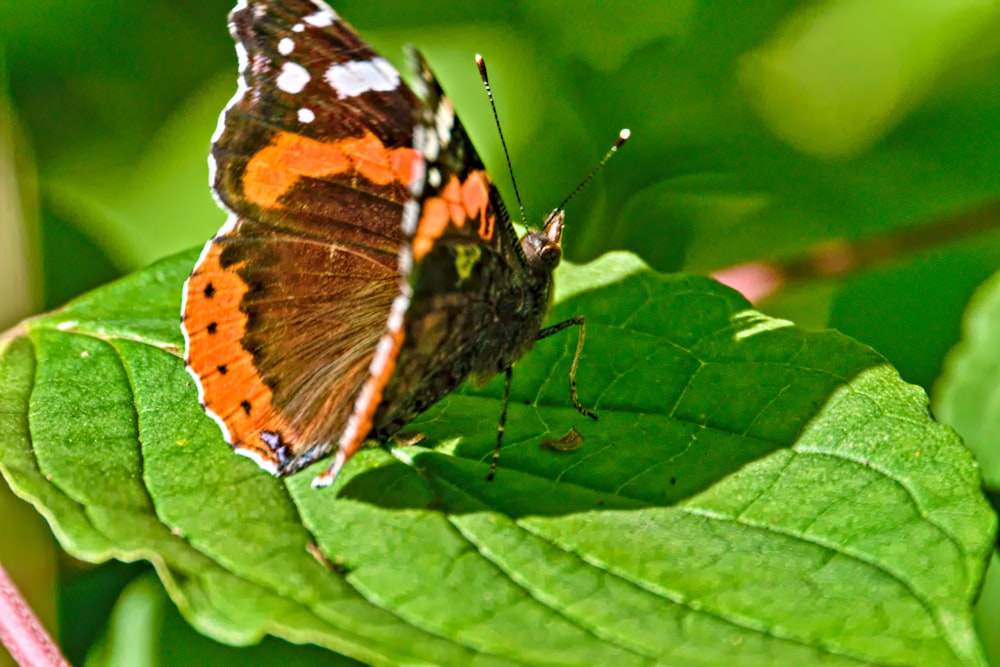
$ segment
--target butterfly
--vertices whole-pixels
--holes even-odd
[[[503,202],[448,98],[419,51],[407,52],[414,72],[413,87],[326,4],[317,0],[245,0],[231,12],[230,24],[241,66],[237,93],[223,112],[210,149],[211,184],[216,199],[230,217],[205,247],[184,286],[182,313],[187,369],[197,384],[202,407],[218,423],[232,448],[275,475],[290,475],[331,454],[334,460],[313,484],[327,486],[367,439],[383,442],[464,381],[505,374],[502,410],[489,478],[494,474],[506,416],[513,365],[539,340],[573,325],[581,328],[570,377],[572,399],[579,412],[595,418],[578,400],[574,374],[584,338],[583,316],[541,328],[552,298],[552,271],[560,262],[565,215],[561,205],[537,228],[518,238]]]

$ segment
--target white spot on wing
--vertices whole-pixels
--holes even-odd
[[[310,76],[307,70],[302,66],[296,63],[287,62],[283,64],[281,73],[277,76],[276,83],[279,89],[290,94],[297,94],[303,90],[310,80]]]
[[[411,169],[409,190],[414,197],[420,197],[423,193],[425,184],[426,170],[426,163],[422,155],[412,161]],[[416,137],[416,130],[413,135]]]
[[[423,152],[426,159],[430,161],[433,161],[437,160],[440,154],[440,146],[439,142],[433,140],[428,142],[427,149]]]
[[[402,276],[407,277],[412,273],[413,263],[412,252],[408,246],[403,246],[399,252],[398,258],[399,270]],[[409,283],[404,282],[403,285],[407,288],[405,291],[410,293]]]
[[[378,376],[382,374],[390,357],[396,346],[396,344],[392,337],[383,335],[376,348],[370,367],[370,371],[373,376]],[[365,404],[369,403],[366,399]]]
[[[298,120],[303,123],[312,123],[315,119],[315,113],[311,109],[305,108],[300,108],[297,113]]]
[[[350,61],[346,63],[333,65],[327,70],[325,78],[341,99],[357,96],[367,92],[376,91],[388,92],[396,89],[400,82],[400,77],[397,71],[383,58],[377,57],[369,61]]]
[[[295,45],[294,41],[291,38],[285,37],[279,41],[278,46],[278,52],[282,55],[286,56],[290,54],[294,51]]]
[[[305,26],[301,23],[300,23],[293,25],[292,30],[294,32],[300,33],[305,30]]]
[[[437,167],[432,167],[428,172],[427,181],[431,186],[432,188],[436,188],[440,187],[441,181],[441,176],[440,171]]]
[[[303,18],[304,22],[316,27],[322,28],[331,26],[336,21],[337,17],[336,13],[328,6],[325,3],[313,2],[320,10]]]
[[[413,135],[413,142],[414,148],[420,152],[427,161],[435,161],[439,155],[440,145],[436,137],[432,136],[432,132],[422,124],[418,123],[414,128]]]
[[[405,314],[409,308],[410,300],[406,295],[401,294],[396,296],[391,306],[389,316],[387,322],[387,329],[392,332],[396,332],[402,329]]]
[[[454,109],[451,103],[447,99],[443,99],[437,109],[435,118],[436,130],[441,143],[445,145],[449,144],[451,140],[451,134],[454,123]]]
[[[401,224],[402,231],[408,236],[412,236],[416,230],[420,208],[419,203],[414,199],[409,199],[403,206],[403,212]]]

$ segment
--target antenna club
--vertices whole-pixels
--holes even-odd
[[[631,136],[631,132],[629,128],[625,128],[620,131],[618,140],[616,144],[616,148],[624,144]]]
[[[488,78],[485,61],[481,55],[477,53],[475,57],[476,64],[483,82],[486,87],[489,88]]]

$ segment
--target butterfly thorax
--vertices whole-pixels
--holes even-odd
[[[437,260],[423,264],[435,270],[421,272],[414,286],[414,294],[435,294],[434,298],[416,299],[406,317],[405,336],[415,344],[405,347],[374,419],[373,435],[377,440],[390,436],[467,379],[483,383],[511,366],[532,348],[550,305],[552,294],[552,272],[561,258],[560,242],[564,216],[561,211],[552,213],[543,229],[528,231],[519,241],[523,255],[519,276],[511,275],[507,264],[492,259],[486,250],[478,248],[475,262],[469,259],[470,249],[462,244],[442,244],[433,249]],[[481,294],[481,298],[469,302],[469,293]]]

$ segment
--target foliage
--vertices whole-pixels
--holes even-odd
[[[497,481],[485,481],[498,405],[495,386],[451,396],[413,424],[435,446],[365,451],[329,493],[311,490],[308,474],[281,481],[262,475],[252,462],[232,456],[214,423],[203,413],[178,353],[182,344],[176,324],[180,289],[194,256],[186,254],[163,261],[27,324],[25,334],[10,341],[1,368],[3,433],[13,434],[0,455],[0,468],[15,490],[47,515],[64,549],[84,560],[149,558],[185,614],[205,633],[235,644],[257,641],[266,633],[317,643],[369,662],[584,664],[644,664],[652,659],[714,665],[739,644],[738,664],[788,661],[976,664],[981,658],[971,625],[971,609],[991,547],[995,520],[980,493],[978,470],[952,431],[929,420],[923,390],[904,384],[879,354],[836,333],[810,334],[752,311],[737,294],[706,279],[654,274],[626,255],[610,255],[583,268],[567,267],[558,275],[565,294],[553,316],[586,311],[590,317],[587,362],[578,379],[604,418],[600,425],[578,424],[585,444],[571,453],[553,453],[538,444],[581,420],[568,403],[565,378],[574,344],[542,344],[517,370],[508,440]]]
[[[567,255],[581,263],[622,248],[643,258],[617,254],[560,273],[560,314],[584,313],[591,323],[579,387],[602,415],[597,425],[579,420],[567,404],[564,378],[573,337],[543,341],[516,371],[509,436],[495,486],[480,479],[496,419],[498,386],[461,390],[415,424],[429,439],[416,447],[359,454],[336,490],[312,494],[307,476],[280,483],[228,452],[213,424],[202,417],[178,356],[178,287],[198,247],[223,221],[206,188],[205,157],[217,114],[234,90],[235,59],[223,18],[231,0],[0,3],[0,25],[14,152],[0,151],[0,173],[18,174],[31,274],[42,275],[45,307],[167,256],[174,256],[9,333],[0,352],[0,468],[13,489],[36,504],[67,552],[89,561],[150,559],[183,615],[202,632],[231,643],[249,643],[267,634],[323,645],[364,661],[512,662],[557,664],[655,662],[682,664],[869,661],[896,664],[981,664],[983,658],[970,621],[996,525],[979,489],[980,475],[955,434],[926,415],[926,396],[900,379],[935,388],[934,415],[955,427],[976,454],[996,498],[998,444],[991,437],[992,350],[999,349],[987,285],[970,311],[965,338],[938,378],[972,291],[998,268],[995,201],[1000,190],[1000,20],[995,2],[797,2],[545,3],[338,2],[335,7],[398,66],[404,41],[426,52],[510,203],[504,161],[471,56],[484,53],[530,220],[540,220],[627,125],[634,139],[568,210]],[[756,313],[736,295],[706,280],[661,271],[707,272],[745,261],[785,261],[824,248],[853,248],[871,238],[887,249],[881,265],[793,284],[759,308],[768,313],[850,334],[816,333]],[[904,231],[969,214],[988,230],[971,239],[929,235],[917,247],[891,243]],[[92,665],[114,658],[113,629],[148,582],[125,593],[103,639],[90,643]],[[1000,586],[986,582],[979,627],[996,626]],[[542,450],[539,441],[563,436],[572,425],[585,437],[575,452]],[[65,627],[88,611],[63,604]]]

